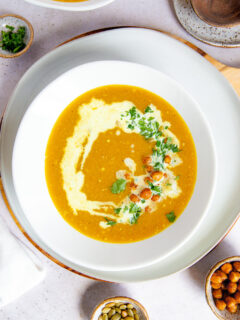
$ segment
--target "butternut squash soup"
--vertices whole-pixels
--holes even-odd
[[[73,101],[61,114],[51,132],[46,151],[45,167],[46,179],[50,195],[58,211],[67,222],[80,232],[94,239],[114,243],[127,243],[142,240],[157,234],[175,222],[187,205],[193,193],[197,172],[197,158],[193,138],[184,120],[170,104],[160,97],[142,88],[123,85],[110,85],[97,88],[85,93]]]

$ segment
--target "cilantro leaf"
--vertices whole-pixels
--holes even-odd
[[[109,219],[105,217],[106,222],[107,220],[107,225],[112,226],[113,226],[118,222],[110,220]]]
[[[153,110],[148,106],[147,106],[144,112],[145,113],[153,113]]]
[[[169,212],[171,213],[166,214],[166,216],[169,222],[173,223],[175,221],[176,217],[174,211]]]
[[[116,214],[119,214],[122,208],[115,208],[114,211]]]
[[[125,190],[126,186],[126,180],[124,179],[119,179],[115,181],[111,187],[111,192],[114,194],[118,194],[123,191]]]

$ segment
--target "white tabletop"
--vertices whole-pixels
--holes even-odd
[[[47,271],[45,280],[38,286],[13,303],[0,310],[0,319],[7,320],[80,320],[89,320],[91,312],[96,303],[107,297],[117,295],[125,295],[137,299],[146,307],[151,320],[216,319],[205,301],[204,290],[204,283],[206,274],[211,266],[220,259],[233,255],[239,255],[238,246],[240,239],[239,229],[240,220],[235,226],[229,235],[218,247],[199,262],[187,270],[163,279],[139,284],[108,284],[86,279],[63,269],[49,260],[41,254],[28,242],[15,225],[6,208],[1,197],[0,200],[0,213],[13,233],[23,241],[39,256]],[[109,6],[91,12],[79,13],[64,12],[36,7],[26,3],[22,0],[0,0],[0,14],[13,13],[22,15],[31,21],[35,30],[35,38],[34,43],[30,51],[22,57],[11,60],[0,59],[0,112],[4,108],[14,87],[22,75],[37,59],[60,43],[74,36],[87,31],[111,26],[130,25],[146,26],[164,30],[180,36],[192,42],[219,60],[230,65],[240,66],[240,48],[230,49],[211,47],[196,40],[186,33],[177,21],[171,5],[171,1],[163,0],[117,0]]]

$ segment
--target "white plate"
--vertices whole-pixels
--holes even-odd
[[[24,116],[18,131],[14,146],[13,157],[13,177],[15,189],[26,218],[42,242],[58,254],[73,263],[98,270],[125,270],[143,267],[164,258],[184,243],[195,230],[207,212],[213,192],[215,182],[216,164],[213,143],[209,128],[203,116],[200,108],[181,86],[165,75],[148,67],[133,63],[118,61],[103,61],[84,64],[68,71],[47,86],[34,100]],[[177,221],[167,229],[157,235],[146,240],[129,244],[113,244],[101,242],[88,238],[66,223],[55,207],[48,192],[45,176],[45,152],[49,136],[54,125],[59,116],[69,103],[85,92],[97,87],[110,84],[121,84],[137,86],[153,92],[162,97],[175,107],[185,120],[193,136],[197,152],[198,164],[198,173],[194,193],[186,209]],[[123,255],[125,259],[118,258]]]
[[[240,102],[235,92],[227,81],[213,66],[197,53],[185,45],[157,31],[135,28],[123,28],[103,32],[79,39],[54,50],[38,61],[21,79],[10,100],[3,121],[1,139],[1,170],[4,187],[11,206],[18,220],[33,240],[51,255],[66,265],[78,271],[91,276],[107,280],[120,282],[125,281],[131,282],[142,281],[159,278],[181,270],[191,265],[212,249],[224,235],[237,217],[240,210],[239,192],[240,188],[240,167],[239,163],[240,153],[238,146],[238,142],[240,134]],[[110,59],[138,62],[155,68],[175,79],[183,86],[200,105],[210,125],[216,147],[218,163],[216,193],[213,198],[209,213],[204,219],[196,232],[181,248],[158,263],[143,268],[118,272],[94,270],[76,265],[59,256],[43,243],[35,233],[25,217],[17,198],[13,184],[11,167],[13,146],[19,124],[27,108],[39,92],[48,84],[64,72],[82,63],[99,60],[112,60]]]
[[[100,7],[104,6],[114,1],[115,0],[89,0],[81,2],[63,2],[52,0],[26,0],[24,1],[40,6],[55,9],[70,11],[87,11],[99,8]]]

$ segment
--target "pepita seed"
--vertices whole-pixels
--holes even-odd
[[[122,310],[124,310],[128,307],[126,305],[122,304],[122,306],[121,304],[119,308]]]
[[[130,317],[134,317],[134,314],[132,310],[130,309],[128,309],[128,314]]]
[[[105,314],[110,313],[108,312],[112,309],[108,307],[106,307],[102,309],[102,313]]]
[[[123,310],[121,314],[123,318],[127,317],[128,315],[127,311]]]
[[[117,313],[118,314],[112,315],[114,316],[110,319],[113,320],[120,320],[121,319],[121,315]]]
[[[116,312],[120,314],[121,314],[121,309],[119,308],[115,308]]]
[[[129,309],[133,309],[134,308],[132,304],[128,304],[127,307]]]
[[[118,307],[123,303],[116,303],[115,306]]]
[[[115,303],[113,302],[111,302],[105,305],[105,307],[107,307],[111,308],[115,306]]]
[[[135,320],[139,320],[140,319],[138,314],[135,314],[134,318]]]
[[[108,312],[108,317],[111,318],[116,312],[116,310],[115,309],[111,309],[109,313]]]
[[[107,314],[104,314],[103,316],[103,320],[108,320],[108,318]]]
[[[127,317],[123,320],[134,320],[134,318],[132,317]]]

